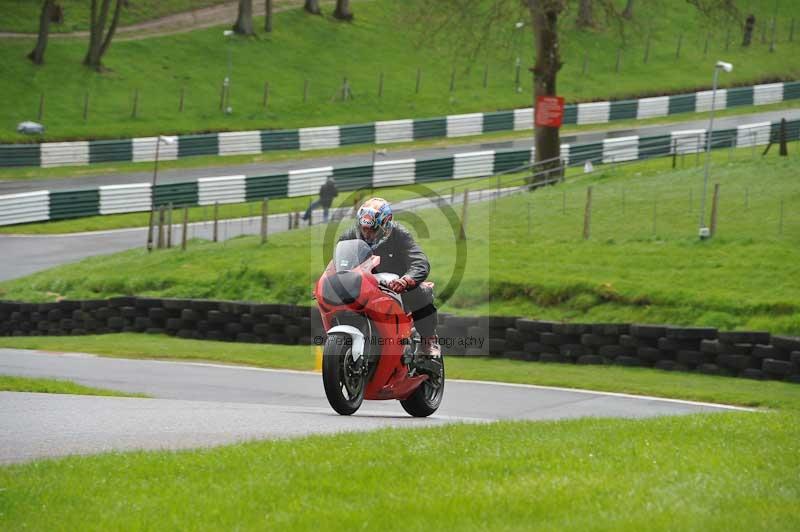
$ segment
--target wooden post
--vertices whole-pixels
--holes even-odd
[[[460,230],[458,240],[466,240],[466,228],[468,208],[469,194],[469,189],[465,189],[463,198],[462,211]]]
[[[382,70],[379,75],[378,94],[378,98],[382,98],[384,85],[384,73]]]
[[[44,115],[45,103],[45,94],[41,92],[40,98],[38,114],[38,121],[42,121]]]
[[[295,212],[294,215],[294,229],[298,229],[300,226],[300,214],[299,212]]]
[[[88,117],[89,103],[89,93],[87,90],[85,93],[84,103],[83,114],[83,120],[86,121]]]
[[[587,241],[590,237],[591,225],[591,215],[592,193],[592,188],[590,185],[587,190],[585,209],[584,215],[583,234],[583,239]]]
[[[153,234],[156,222],[155,210],[156,208],[153,202],[151,205],[151,209],[149,219],[148,238],[147,247],[148,253],[152,251]]]
[[[261,225],[260,229],[261,235],[261,243],[263,244],[267,242],[268,226],[268,198],[264,198],[262,202],[261,215]]]
[[[173,205],[171,202],[168,204],[166,225],[167,229],[167,238],[166,245],[167,249],[171,249],[172,245],[172,223]]]
[[[158,227],[157,242],[157,249],[164,249],[164,234],[165,212],[165,206],[163,205],[159,207]]]
[[[521,63],[518,57],[517,60],[515,64],[515,90],[520,93],[520,77]]]
[[[268,107],[269,99],[269,82],[265,80],[264,86],[263,99],[262,103],[262,107],[266,109]]]
[[[214,243],[218,242],[218,202],[215,201],[213,211],[213,237],[212,239]]]
[[[683,35],[682,32],[679,36],[677,43],[676,52],[676,59],[677,59],[681,58],[680,57],[681,48]]]
[[[415,92],[417,95],[420,91],[421,81],[421,68],[417,67],[416,79],[416,83]]]
[[[189,210],[188,206],[184,206],[183,213],[182,231],[181,244],[181,249],[185,252],[187,245],[188,222],[189,214]]]
[[[139,93],[138,88],[134,90],[133,104],[132,109],[132,113],[131,117],[136,119],[138,112],[138,107]]]
[[[673,139],[672,146],[672,169],[676,169],[677,153],[677,139]]]
[[[291,212],[289,212],[288,214],[287,212],[288,220],[288,230],[292,230],[293,228],[293,217]]]
[[[305,78],[304,82],[303,97],[303,104],[307,103],[308,99],[309,80]]]
[[[485,90],[488,86],[489,67],[488,62],[485,66],[483,81],[483,87]]]
[[[715,183],[712,201],[711,217],[710,224],[710,236],[714,236],[716,232],[718,211],[719,191],[720,187],[719,183]]]
[[[185,88],[184,90],[183,86],[180,90],[179,113],[180,112],[181,114],[184,110]]]
[[[645,47],[645,51],[643,61],[644,64],[647,64],[649,57],[650,49],[651,35],[648,33],[646,40]]]

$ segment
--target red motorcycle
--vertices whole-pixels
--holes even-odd
[[[364,399],[371,400],[398,399],[406,412],[415,417],[425,417],[434,413],[441,404],[445,379],[443,358],[419,354],[420,335],[414,330],[411,314],[405,311],[400,295],[388,288],[388,282],[399,277],[393,274],[372,272],[381,262],[364,241],[356,239],[338,242],[333,259],[317,283],[314,292],[327,336],[324,348],[322,369],[323,383],[328,401],[334,410],[341,415],[350,415],[357,411]]]

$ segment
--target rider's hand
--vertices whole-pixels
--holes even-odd
[[[402,293],[416,286],[416,281],[408,275],[406,275],[398,279],[392,280],[389,284],[389,288],[397,293]]]

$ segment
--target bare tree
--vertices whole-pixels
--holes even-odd
[[[49,29],[50,23],[55,17],[58,10],[58,5],[55,0],[44,0],[40,15],[39,28],[37,41],[33,50],[27,56],[34,64],[39,65],[44,64],[44,56],[47,45],[49,34]]]
[[[580,0],[578,9],[578,13],[576,21],[576,26],[580,29],[587,29],[594,26],[594,24],[592,0]]]
[[[333,14],[334,18],[341,20],[347,21],[351,21],[354,17],[351,9],[349,0],[337,0],[335,10]]]
[[[625,19],[629,19],[629,20],[633,18],[633,8],[634,0],[627,0],[626,6],[625,7],[622,13],[622,15]]]
[[[107,51],[109,47],[119,21],[120,13],[124,0],[99,0],[100,4],[98,7],[98,0],[91,0],[90,25],[90,36],[89,47],[84,60],[84,64],[98,71],[102,70],[102,58]],[[110,25],[106,32],[106,26],[108,15],[112,2],[115,4],[113,16]]]
[[[272,32],[273,8],[273,0],[265,0],[265,31],[269,33]]]
[[[321,10],[319,4],[319,0],[305,0],[304,5],[304,10],[309,13],[317,15],[321,15]]]
[[[255,33],[252,14],[253,12],[252,0],[239,0],[238,5],[238,12],[237,19],[232,28],[235,33],[243,35],[254,35]]]

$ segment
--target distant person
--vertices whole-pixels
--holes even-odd
[[[321,206],[323,209],[323,219],[326,224],[329,218],[329,210],[333,201],[338,194],[338,190],[335,184],[333,177],[328,177],[325,183],[320,187],[318,200],[311,202],[303,216],[303,220],[306,221],[310,220],[311,214],[314,209]]]

